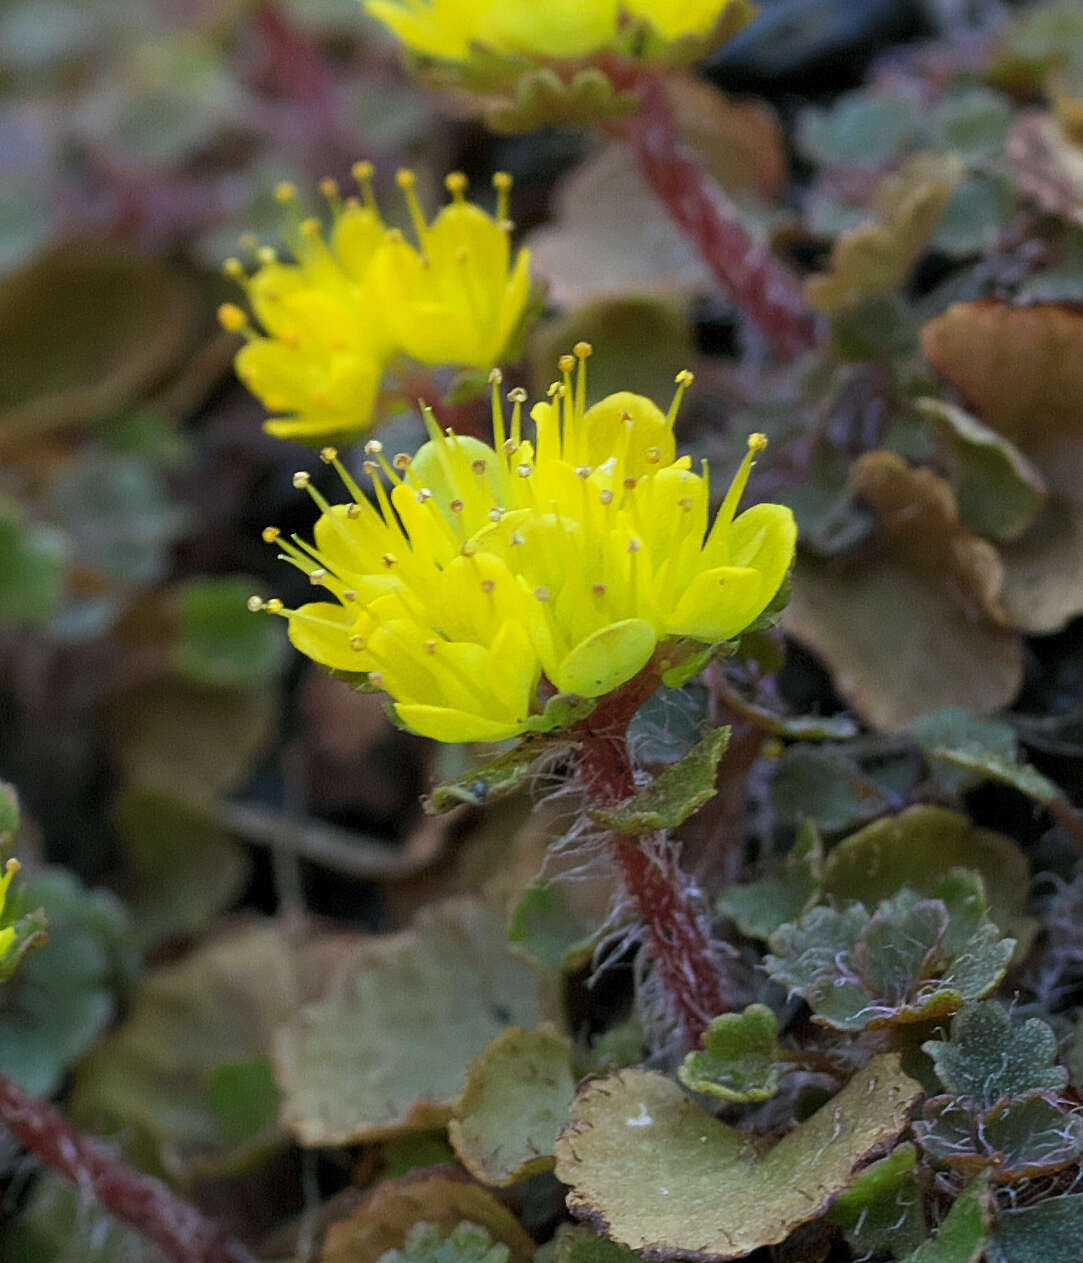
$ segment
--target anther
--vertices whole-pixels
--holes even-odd
[[[661,450],[657,447],[651,447],[645,450],[645,459],[647,463],[654,464],[659,463],[661,458]]]
[[[263,599],[257,595],[253,595],[248,598],[246,604],[249,611],[254,613],[263,611],[265,607]]]
[[[293,474],[292,481],[294,488],[299,489],[304,489],[310,484],[310,474],[305,471],[298,471]]]
[[[405,470],[411,463],[411,457],[408,453],[400,452],[393,457],[392,463],[395,468],[399,470]]]
[[[578,477],[583,480],[588,480],[593,471],[591,466],[585,465],[580,465],[575,468],[575,472]]]
[[[694,380],[694,374],[689,370],[685,369],[680,371],[675,377],[674,381],[676,385],[691,386]]]
[[[750,435],[748,439],[748,449],[753,452],[763,451],[768,444],[768,440],[765,434],[758,432]]]
[[[327,576],[327,571],[321,568],[317,568],[309,573],[309,581],[314,586],[318,586],[323,583]]]
[[[352,603],[356,601],[357,593],[355,589],[346,589],[341,594],[341,600],[348,603]]]
[[[472,557],[476,555],[477,551],[477,545],[475,542],[468,540],[461,545],[459,551],[460,555],[467,557]]]
[[[416,499],[418,503],[423,504],[428,500],[432,498],[432,493],[430,489],[422,487],[416,493]]]
[[[605,595],[607,590],[606,584],[599,582],[595,582],[592,586],[592,592],[597,597],[601,597]]]
[[[382,687],[384,679],[383,674],[378,671],[370,671],[368,674],[368,683],[377,688]]]
[[[248,323],[245,312],[238,305],[231,303],[223,303],[218,307],[217,316],[220,325],[227,331],[233,333],[241,332]]]
[[[277,253],[273,247],[264,245],[258,248],[256,255],[257,259],[260,264],[265,266],[273,264],[277,262]]]
[[[483,593],[488,594],[492,593],[495,588],[495,581],[492,579],[484,579],[481,583],[481,589]]]
[[[572,355],[566,354],[561,356],[558,361],[558,366],[561,372],[566,373],[572,372],[576,366],[576,358]]]
[[[633,537],[627,542],[626,550],[630,553],[636,553],[641,550],[642,545],[638,538]]]
[[[404,190],[413,188],[416,184],[416,175],[414,171],[406,168],[400,168],[396,173],[396,182],[400,188]]]
[[[347,506],[346,513],[348,519],[355,520],[361,516],[362,510],[360,504],[352,503]]]
[[[387,569],[391,569],[397,564],[398,560],[395,554],[388,552],[381,557],[381,562]]]
[[[437,642],[431,639],[423,642],[423,647],[426,653],[430,655],[434,655],[437,647]]]
[[[360,635],[354,635],[349,638],[349,645],[351,649],[357,652],[363,651],[366,646],[366,641],[364,637]]]
[[[694,503],[692,497],[682,497],[678,502],[679,506],[685,511],[687,512],[692,510]]]
[[[505,510],[499,506],[495,506],[490,508],[487,515],[490,521],[499,522],[502,518],[504,516]]]
[[[494,367],[490,372],[488,379],[489,384],[493,385],[497,385],[501,384],[503,380],[503,376],[502,372],[498,367]]]
[[[599,500],[601,504],[607,506],[612,503],[614,496],[613,490],[608,489],[602,489],[599,493]]]
[[[312,238],[320,235],[321,229],[321,224],[319,219],[315,217],[308,217],[302,221],[299,227],[300,232],[306,237]]]
[[[487,462],[481,458],[473,460],[471,466],[473,474],[480,476],[485,474],[487,467]]]
[[[581,340],[574,345],[573,349],[573,353],[578,359],[582,360],[588,358],[592,354],[593,348],[591,343]]]
[[[235,257],[229,257],[223,262],[222,269],[224,275],[231,280],[240,280],[245,274],[244,267],[240,260]]]
[[[448,507],[451,512],[455,514],[463,513],[464,503],[462,499],[456,498],[451,500]]]
[[[288,181],[282,181],[275,186],[274,193],[275,199],[280,203],[285,204],[291,202],[296,198],[297,192],[295,185]]]
[[[529,477],[533,471],[533,467],[527,463],[520,463],[516,468],[516,473],[523,478]]]
[[[285,607],[283,602],[277,598],[272,598],[266,602],[264,607],[265,611],[271,614],[277,614],[282,613]]]
[[[456,171],[448,174],[445,178],[445,187],[447,191],[457,198],[462,196],[465,192],[468,186],[468,181],[467,177],[464,173]]]
[[[493,188],[501,192],[506,192],[511,189],[513,181],[512,176],[507,172],[499,171],[494,173],[492,180]]]
[[[634,490],[638,484],[638,479],[630,475],[623,478],[623,486],[625,490]]]
[[[507,397],[509,402],[522,404],[526,402],[528,398],[528,394],[525,388],[521,387],[516,387],[509,391]]]
[[[509,538],[509,544],[512,546],[522,546],[525,542],[525,538],[519,531],[513,531]]]
[[[338,452],[336,448],[332,446],[326,446],[321,449],[319,454],[322,462],[326,464],[331,464],[338,458]]]
[[[383,443],[376,439],[370,439],[365,444],[363,449],[366,455],[377,455],[383,451]]]
[[[328,199],[336,198],[339,194],[339,188],[337,183],[332,177],[324,177],[319,182],[318,187],[321,194]]]
[[[351,168],[351,174],[356,181],[361,184],[371,179],[374,174],[374,166],[371,161],[363,160],[354,163]]]
[[[548,601],[551,597],[551,593],[549,588],[543,585],[540,585],[535,588],[533,594],[536,599],[540,602]]]
[[[276,542],[280,536],[280,529],[273,526],[268,526],[262,530],[262,537],[263,541],[270,544]]]

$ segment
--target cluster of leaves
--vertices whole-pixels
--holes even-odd
[[[634,1263],[635,1258],[884,1258],[1032,1263],[1082,1235],[1083,935],[1074,847],[1080,840],[1083,397],[1083,18],[1071,0],[1031,7],[992,33],[895,50],[862,87],[799,110],[790,137],[768,104],[725,96],[705,77],[671,76],[666,89],[682,140],[732,196],[753,236],[810,265],[804,293],[825,327],[818,353],[784,370],[763,357],[715,300],[711,276],[619,144],[581,152],[571,132],[506,143],[433,118],[433,103],[399,72],[353,1],[140,6],[32,2],[0,15],[16,217],[0,221],[3,496],[0,502],[0,770],[23,794],[21,906],[48,909],[49,938],[0,990],[0,1068],[217,1216],[272,1260],[359,1263]],[[734,454],[716,419],[728,403],[727,436],[771,435],[751,490],[794,507],[802,542],[783,633],[760,627],[720,662],[692,661],[634,717],[630,743],[644,785],[628,803],[594,811],[565,842],[566,803],[533,804],[575,761],[575,738],[543,733],[483,764],[390,729],[376,700],[286,658],[278,621],[248,616],[244,598],[272,580],[289,605],[306,599],[257,548],[262,525],[307,526],[288,475],[307,456],[261,436],[259,411],[227,382],[233,345],[214,328],[218,264],[242,222],[262,231],[276,180],[339,174],[362,152],[389,174],[408,152],[423,181],[456,165],[517,170],[516,210],[552,304],[507,376],[544,392],[558,351],[591,337],[590,390],[668,394],[677,367],[697,369],[681,440],[719,466]],[[733,1003],[682,1061],[626,967],[636,943],[597,836],[676,830],[714,915]],[[0,1261],[161,1263],[161,1255],[51,1175],[14,1173]],[[768,16],[745,33],[751,68],[773,31]],[[384,441],[410,446],[414,421],[396,419]]]

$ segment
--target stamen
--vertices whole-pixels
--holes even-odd
[[[510,173],[499,171],[492,176],[492,184],[497,193],[496,219],[502,225],[508,223],[509,219],[510,199],[510,192],[513,182]]]
[[[666,417],[667,424],[672,430],[685,390],[694,382],[694,374],[688,370],[683,370],[675,376],[676,390]]]
[[[533,596],[540,602],[548,601],[551,597],[551,593],[549,588],[543,585],[540,585],[534,589]]]
[[[461,172],[451,172],[445,178],[445,187],[452,196],[455,202],[463,202],[468,183],[467,176]]]
[[[424,254],[428,230],[428,226],[416,193],[416,174],[410,169],[400,169],[396,175],[396,181],[403,193],[421,250]]]
[[[351,174],[361,190],[363,200],[367,208],[375,211],[377,209],[373,185],[374,165],[369,161],[358,161],[351,167]]]

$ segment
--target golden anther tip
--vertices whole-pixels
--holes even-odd
[[[376,439],[369,439],[364,446],[364,451],[366,455],[377,455],[383,451],[383,446],[382,442]]]
[[[255,250],[259,244],[258,239],[254,233],[250,231],[246,231],[239,235],[238,242],[242,249],[249,251]]]
[[[449,501],[449,510],[456,515],[464,511],[464,503],[462,499],[456,498]]]
[[[533,594],[536,599],[541,602],[549,600],[551,596],[551,593],[549,588],[543,585],[540,585],[535,588]]]
[[[468,178],[462,171],[455,171],[447,174],[444,181],[445,187],[448,192],[453,194],[465,192],[468,186]]]
[[[222,271],[225,276],[232,280],[240,280],[245,274],[244,267],[240,259],[231,256],[224,260],[222,267]]]
[[[423,647],[426,653],[430,655],[434,655],[437,647],[437,642],[431,639],[423,642]]]
[[[351,168],[351,173],[354,179],[360,183],[364,182],[372,178],[374,171],[374,166],[372,162],[367,160],[361,160],[354,163]]]
[[[398,452],[393,458],[392,463],[395,468],[401,470],[408,468],[411,463],[411,455],[405,452]]]
[[[641,550],[642,545],[638,538],[632,537],[628,542],[626,548],[627,552],[632,553],[636,553]]]
[[[461,546],[459,551],[461,556],[468,557],[473,557],[477,552],[477,544],[472,541],[466,541]]]
[[[368,683],[377,688],[382,687],[384,678],[382,673],[378,671],[370,671],[368,674]]]
[[[312,238],[319,236],[321,231],[321,224],[318,218],[314,217],[308,217],[301,222],[300,227],[300,231],[305,237]]]
[[[518,531],[513,531],[509,538],[509,544],[513,546],[522,546],[525,542],[525,537]]]
[[[589,478],[593,471],[591,466],[586,465],[582,465],[575,468],[575,473],[580,479],[585,480]]]
[[[590,357],[593,351],[592,343],[582,340],[576,343],[573,348],[573,353],[578,359],[582,360]]]
[[[398,559],[393,553],[389,552],[381,556],[381,561],[384,566],[389,569],[397,564]]]
[[[694,380],[694,374],[689,370],[685,369],[680,371],[675,378],[675,384],[679,385],[690,386]]]
[[[361,515],[362,510],[360,504],[352,503],[347,506],[346,515],[349,520],[357,520]]]
[[[645,460],[652,465],[660,462],[661,454],[659,447],[649,447],[645,453]]]
[[[756,432],[748,436],[748,449],[753,452],[758,452],[764,450],[768,444],[768,438],[763,432]]]
[[[416,184],[416,174],[413,170],[405,168],[400,168],[396,173],[396,182],[400,188],[405,190],[413,188]]]
[[[364,637],[360,635],[354,635],[349,638],[349,645],[352,650],[358,652],[363,651],[367,645]]]
[[[485,474],[487,467],[487,462],[481,458],[473,460],[471,466],[473,474],[480,476]]]
[[[509,172],[502,171],[498,171],[493,174],[492,181],[493,187],[498,191],[507,191],[511,189],[513,183],[513,179]]]
[[[613,490],[608,489],[604,489],[599,492],[599,500],[602,505],[607,506],[612,503],[614,496]]]
[[[339,187],[336,180],[330,177],[324,177],[319,182],[318,187],[321,194],[328,199],[339,196]]]
[[[510,402],[515,403],[525,403],[528,398],[528,394],[525,388],[521,387],[516,387],[509,391],[507,397]]]
[[[279,614],[283,612],[285,608],[283,602],[277,598],[272,598],[266,602],[264,607],[266,611],[271,614]]]
[[[625,490],[634,490],[638,484],[638,479],[635,477],[630,475],[623,478],[623,486]]]
[[[312,585],[317,586],[321,585],[327,576],[327,571],[322,568],[317,568],[309,572],[309,580]]]
[[[258,262],[262,265],[267,266],[277,262],[277,253],[273,247],[269,246],[262,246],[257,249],[256,255]]]
[[[279,528],[272,526],[266,526],[262,532],[262,538],[265,543],[275,543],[279,538],[281,533]]]
[[[562,373],[570,373],[576,368],[576,358],[570,354],[565,354],[560,357],[558,361],[558,367]]]
[[[265,607],[263,599],[257,595],[252,595],[247,600],[246,604],[249,611],[254,613],[263,611]]]
[[[525,478],[529,477],[533,472],[533,467],[528,463],[523,463],[517,464],[516,472],[520,477]]]
[[[14,874],[21,871],[22,866],[20,861],[14,857],[9,857],[5,863],[5,872]]]
[[[599,597],[604,596],[607,590],[606,584],[599,582],[595,582],[592,586],[592,591],[595,596]]]
[[[338,452],[336,448],[332,446],[326,446],[321,449],[319,454],[322,462],[326,464],[331,464],[338,458]]]
[[[489,509],[487,515],[490,521],[499,522],[505,514],[505,509],[499,506],[494,506]]]
[[[421,487],[416,493],[416,499],[418,503],[423,504],[427,501],[432,498],[433,493],[429,488]]]
[[[510,438],[504,441],[502,449],[505,455],[513,455],[518,449],[520,445],[515,439]]]
[[[274,196],[277,201],[283,204],[290,203],[297,195],[297,191],[296,187],[292,182],[286,181],[282,181],[277,184],[274,189]]]
[[[305,471],[296,471],[292,477],[292,484],[297,489],[304,489],[309,485],[311,477],[309,473]]]
[[[232,303],[223,303],[218,307],[217,316],[220,325],[228,332],[237,333],[244,329],[248,322],[245,312],[238,306]]]
[[[484,579],[481,583],[481,589],[483,593],[488,594],[492,593],[495,588],[495,581],[492,579]]]
[[[547,397],[551,399],[562,396],[564,390],[562,382],[552,382],[547,389]]]
[[[488,379],[489,384],[493,385],[497,385],[501,384],[503,380],[503,376],[502,372],[498,367],[494,367],[490,372]]]
[[[357,595],[357,591],[354,589],[345,589],[341,594],[341,601],[348,603],[352,603],[356,601]]]

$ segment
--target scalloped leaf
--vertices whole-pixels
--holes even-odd
[[[615,1241],[661,1260],[690,1255],[704,1263],[733,1259],[784,1239],[798,1226],[822,1215],[838,1195],[851,1186],[866,1160],[890,1145],[906,1126],[910,1107],[921,1096],[920,1086],[901,1071],[896,1054],[874,1057],[839,1094],[775,1145],[767,1138],[729,1127],[699,1109],[674,1082],[657,1073],[631,1069],[591,1083],[573,1104],[573,1121],[557,1143],[557,1178],[571,1186],[567,1204],[574,1215],[593,1221]]]
[[[862,1030],[941,1017],[990,992],[1004,976],[1016,943],[999,937],[998,928],[986,919],[983,883],[979,875],[958,869],[942,882],[931,899],[907,888],[881,903],[871,917],[863,903],[814,908],[797,922],[781,927],[770,939],[774,953],[764,960],[770,976],[808,1001],[817,1021],[843,1030]]]
[[[381,1263],[507,1263],[511,1252],[505,1243],[494,1243],[490,1234],[484,1227],[465,1221],[448,1231],[435,1224],[420,1221],[411,1228],[402,1247],[389,1249],[381,1258]]]
[[[568,81],[563,80],[550,66],[540,66],[518,75],[513,82],[514,98],[490,104],[485,112],[486,123],[494,132],[503,133],[531,131],[546,126],[566,126],[579,127],[629,115],[638,108],[640,98],[636,91],[618,89],[603,71],[592,66],[581,69]]]
[[[963,708],[948,708],[920,718],[911,725],[911,729],[937,783],[946,793],[957,796],[972,789],[981,782],[981,777],[946,763],[938,757],[938,751],[957,749],[981,749],[1011,757],[1017,752],[1016,730],[1008,723],[975,716]]]
[[[997,1214],[989,1240],[987,1254],[988,1263],[1076,1263],[1079,1252],[1079,1242],[1083,1235],[1083,1194],[1068,1194],[1044,1199],[1032,1205],[1017,1209],[1001,1209]]]
[[[727,1013],[713,1019],[702,1037],[702,1049],[688,1053],[678,1071],[679,1080],[691,1090],[735,1102],[765,1101],[776,1094],[780,1083],[779,1065],[782,1055],[778,1042],[778,1021],[773,1011],[762,1004],[753,1004],[740,1013]]]
[[[552,1025],[546,1024],[531,1033],[514,1026],[492,1040],[471,1064],[447,1132],[457,1156],[470,1173],[485,1184],[503,1187],[551,1168],[556,1139],[566,1120],[576,1084],[571,1069],[569,1044]]]
[[[888,809],[889,803],[883,788],[860,767],[845,747],[815,747],[799,744],[786,749],[778,763],[771,786],[771,806],[782,822],[792,824],[808,818],[827,833],[836,833],[874,819]]]
[[[598,700],[568,693],[559,693],[548,698],[541,714],[529,716],[526,723],[528,732],[541,734],[572,726],[588,716],[594,710]]]
[[[949,1039],[928,1041],[921,1046],[932,1059],[938,1076],[947,1092],[991,1107],[1002,1099],[1019,1097],[1038,1090],[1058,1092],[1066,1087],[1068,1076],[1065,1068],[1054,1064],[1057,1053],[1057,1041],[1053,1030],[1038,1018],[1016,1019],[996,1000],[965,1007],[954,1017]]]
[[[590,809],[591,820],[618,834],[635,836],[677,827],[716,794],[715,780],[718,764],[729,743],[730,727],[720,727],[696,744],[682,759],[666,766],[652,783],[631,798],[615,807]]]
[[[467,899],[454,899],[422,909],[408,930],[370,940],[334,981],[325,999],[301,1009],[278,1033],[272,1059],[284,1098],[283,1123],[304,1146],[340,1145],[436,1128],[449,1122],[472,1060],[510,1023],[533,1028],[541,1019],[538,975],[509,952],[503,918],[481,903]]]
[[[983,1173],[973,1180],[959,1195],[934,1238],[926,1242],[905,1259],[903,1263],[979,1263],[988,1237],[993,1211],[992,1201],[987,1178]]]

